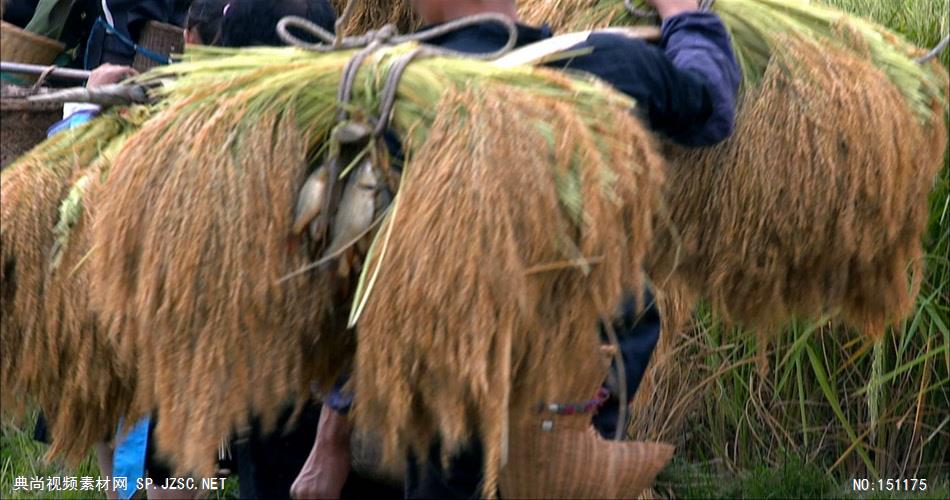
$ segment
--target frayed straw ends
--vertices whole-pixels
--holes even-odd
[[[291,116],[260,115],[249,119],[235,100],[214,106],[189,106],[187,100],[169,108],[132,137],[118,156],[105,188],[114,195],[102,200],[93,232],[97,251],[92,257],[96,301],[112,321],[132,325],[134,347],[122,351],[142,358],[148,369],[140,370],[138,410],[156,410],[160,416],[156,430],[157,442],[182,472],[212,474],[214,450],[233,430],[243,427],[252,411],[271,425],[287,399],[308,397],[311,380],[331,385],[351,344],[343,332],[321,336],[328,313],[328,284],[315,273],[280,283],[280,278],[310,262],[309,252],[291,233],[294,199],[306,175],[307,154]]]
[[[657,202],[663,164],[647,135],[623,107],[605,108],[596,119],[582,115],[568,102],[501,87],[446,93],[426,142],[407,166],[395,204],[397,212],[379,232],[395,225],[382,260],[371,259],[367,267],[383,266],[358,328],[355,419],[362,428],[380,430],[388,458],[412,448],[419,454],[437,437],[448,454],[477,434],[486,445],[485,493],[494,493],[510,412],[552,399],[575,367],[602,361],[591,354],[599,343],[596,321],[619,303],[622,290],[642,287],[641,264],[651,239],[653,211]],[[593,260],[587,276],[575,259]]]
[[[754,327],[771,327],[792,315],[815,317],[825,312],[841,312],[845,319],[865,332],[880,333],[886,324],[905,315],[912,305],[921,268],[921,241],[927,218],[927,196],[940,165],[947,137],[938,108],[929,123],[922,123],[894,85],[879,70],[845,52],[789,37],[782,56],[777,55],[760,86],[744,96],[735,137],[712,150],[673,150],[669,201],[673,223],[681,240],[661,231],[650,274],[660,286],[685,287],[710,298],[717,310],[727,318]],[[675,270],[671,283],[662,280]]]
[[[44,328],[43,302],[51,250],[55,239],[53,229],[57,222],[60,204],[69,191],[76,172],[90,164],[108,142],[115,138],[122,128],[120,121],[109,117],[103,117],[83,127],[62,133],[43,143],[4,171],[0,183],[0,246],[2,250],[2,273],[0,277],[0,343],[3,353],[0,369],[4,412],[20,412],[37,380],[58,371],[57,359],[36,358],[29,354],[56,352],[58,337],[49,335]]]
[[[352,36],[361,35],[371,30],[377,30],[388,24],[394,24],[400,33],[409,33],[420,27],[422,23],[420,18],[416,14],[409,0],[334,0],[333,3],[338,16],[342,15],[348,2],[355,2],[351,16],[345,23],[343,27],[344,36]]]
[[[86,457],[92,446],[111,434],[130,407],[134,392],[133,364],[129,365],[119,356],[98,315],[91,309],[89,299],[90,282],[88,268],[88,257],[94,250],[91,245],[92,221],[97,198],[103,196],[99,179],[101,168],[97,166],[81,172],[81,176],[92,181],[83,196],[81,214],[70,232],[69,244],[65,247],[56,267],[48,276],[45,293],[45,334],[50,340],[48,353],[23,352],[25,357],[33,356],[35,363],[46,364],[54,377],[36,384],[34,393],[46,413],[53,440],[48,456],[62,456],[76,462]]]

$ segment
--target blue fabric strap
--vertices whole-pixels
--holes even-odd
[[[137,44],[129,38],[117,30],[104,19],[100,17],[96,21],[93,27],[93,31],[100,29],[104,30],[106,34],[113,36],[122,43],[147,58],[161,64],[171,64],[171,58],[147,49]],[[87,69],[91,69],[89,60],[91,43],[87,43],[84,65]],[[91,33],[90,40],[94,36]]]
[[[136,422],[123,436],[123,423],[120,424],[116,434],[118,436],[113,457],[113,476],[117,478],[122,477],[127,478],[126,489],[116,489],[119,500],[129,500],[135,493],[145,474],[145,466],[150,420],[148,416]]]

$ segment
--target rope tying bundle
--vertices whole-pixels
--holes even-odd
[[[391,121],[399,83],[409,64],[421,57],[444,56],[488,60],[495,59],[511,51],[517,43],[517,26],[509,17],[498,14],[485,14],[470,16],[410,35],[398,35],[395,25],[387,25],[357,37],[342,37],[343,27],[353,12],[355,2],[350,1],[335,24],[335,35],[303,17],[289,16],[280,20],[276,28],[279,37],[288,45],[320,53],[359,49],[345,65],[337,96],[338,104],[336,133],[332,134],[330,147],[328,189],[330,194],[324,201],[323,213],[329,214],[338,211],[342,195],[338,186],[346,172],[340,172],[340,155],[344,147],[382,148],[381,139]],[[504,46],[492,53],[472,54],[424,45],[413,49],[393,62],[382,90],[378,117],[367,117],[368,124],[351,122],[348,109],[359,69],[368,57],[382,48],[409,42],[422,43],[456,31],[485,23],[497,23],[507,31],[508,38]],[[324,256],[318,261],[284,279],[295,276],[300,272],[319,266],[343,254],[345,250],[356,244],[358,237],[351,242]],[[296,29],[321,41],[317,43],[304,41],[291,33],[291,29]],[[375,219],[363,234],[367,233],[381,221],[385,213]],[[326,219],[320,232],[325,237],[330,222]],[[389,178],[380,174],[379,165],[372,165],[377,177]],[[389,189],[395,192],[396,186],[389,185]]]
[[[920,57],[915,60],[918,64],[924,64],[938,57],[941,52],[947,48],[950,43],[950,34],[940,42],[930,51],[925,55]]]
[[[466,17],[437,26],[414,34],[402,35],[397,34],[395,26],[388,25],[360,36],[342,38],[339,28],[337,36],[308,20],[294,15],[279,20],[277,27],[278,36],[289,45],[308,50],[319,52],[356,49],[366,47],[375,41],[383,44],[396,45],[409,42],[425,42],[462,29],[486,23],[495,23],[505,28],[509,36],[507,43],[501,48],[492,52],[480,54],[473,54],[441,48],[430,47],[434,55],[461,57],[489,60],[497,58],[511,51],[517,42],[517,26],[508,16],[492,13],[486,13]],[[321,40],[322,43],[314,43],[305,41],[290,33],[291,27]],[[340,20],[345,21],[346,10]]]

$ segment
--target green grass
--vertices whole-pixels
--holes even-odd
[[[61,464],[47,463],[42,459],[46,446],[32,439],[32,434],[22,429],[32,429],[31,425],[15,426],[4,423],[0,429],[0,498],[67,498],[89,498],[89,492],[78,491],[54,492],[43,492],[38,494],[34,492],[13,491],[14,478],[19,477],[28,478],[58,476],[95,477],[99,476],[99,470],[93,457],[86,458],[77,468],[67,467]]]
[[[103,493],[86,491],[70,491],[42,492],[13,491],[15,477],[24,477],[28,480],[35,477],[43,478],[56,476],[63,477],[89,477],[96,478],[101,475],[93,452],[76,467],[71,467],[59,462],[46,462],[43,457],[46,451],[46,445],[32,439],[32,431],[36,416],[32,416],[19,426],[6,421],[0,427],[0,499],[25,499],[40,498],[73,499],[106,498]],[[229,499],[238,498],[238,483],[236,478],[228,478],[223,490],[213,491],[208,498],[213,499]]]

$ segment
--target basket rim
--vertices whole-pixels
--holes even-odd
[[[25,39],[44,46],[49,49],[54,49],[61,51],[65,49],[65,44],[57,40],[28,31],[8,22],[0,20],[0,30],[17,38]]]

